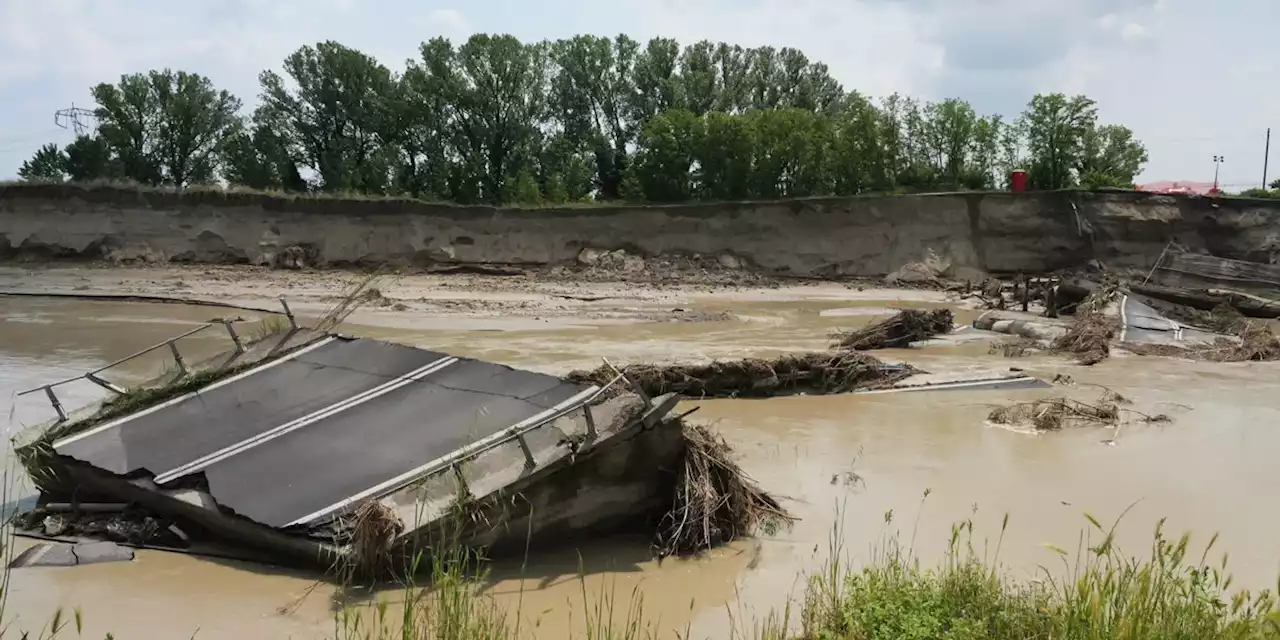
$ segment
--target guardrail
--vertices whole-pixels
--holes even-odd
[[[639,389],[638,385],[610,363],[617,375],[602,387],[593,386],[553,407],[487,437],[455,450],[420,467],[349,497],[338,503],[297,519],[286,526],[290,527],[308,524],[331,515],[353,504],[398,488],[410,482],[421,482],[450,471],[455,475],[460,495],[469,495],[470,491],[462,471],[462,465],[496,448],[517,441],[522,451],[526,471],[536,468],[537,462],[525,437],[530,432],[553,423],[557,419],[579,411],[583,413],[589,442],[599,435],[590,404],[607,390],[624,379],[635,389]],[[647,407],[652,406],[652,400],[642,392],[637,391]]]
[[[68,417],[67,412],[54,390],[56,387],[82,380],[87,380],[118,395],[126,393],[127,390],[99,376],[105,371],[168,346],[177,369],[179,379],[189,374],[185,361],[177,345],[178,341],[219,325],[224,327],[233,343],[237,354],[243,353],[245,349],[244,342],[235,329],[233,320],[224,320],[208,323],[182,334],[146,348],[87,373],[43,385],[16,393],[20,396],[43,391],[57,414],[59,423],[66,421]],[[286,300],[282,296],[279,300],[292,329],[298,329],[297,321]]]

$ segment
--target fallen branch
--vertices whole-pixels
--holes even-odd
[[[902,310],[890,318],[857,330],[835,332],[831,335],[833,349],[866,350],[886,348],[907,347],[910,343],[924,341],[937,335],[950,332],[954,319],[952,313],[948,308],[929,311],[913,310]]]
[[[670,365],[632,364],[621,368],[627,377],[651,397],[672,393],[693,397],[767,397],[802,392],[818,394],[842,393],[857,390],[884,388],[919,371],[907,365],[887,366],[873,356],[852,352],[783,355],[773,359],[750,358],[734,361],[718,361],[702,364],[674,364]],[[573,371],[564,378],[567,382],[606,386],[617,375],[610,366],[602,366],[596,369]],[[616,384],[606,391],[605,395],[621,393],[621,389]]]

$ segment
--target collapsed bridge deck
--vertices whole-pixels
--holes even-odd
[[[591,389],[550,376],[466,358],[372,340],[331,336],[185,395],[54,442],[57,453],[118,475],[151,474],[160,485],[203,473],[212,497],[223,507],[272,528],[324,522],[358,499],[383,495],[413,481],[435,461],[468,444],[545,413],[584,402]]]

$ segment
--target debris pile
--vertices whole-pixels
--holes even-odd
[[[734,461],[732,450],[723,438],[705,425],[685,422],[682,427],[686,448],[675,485],[671,508],[660,520],[653,547],[659,557],[699,552],[753,533],[761,528],[768,532],[796,521],[774,498],[762,490]]]
[[[1213,348],[1205,352],[1206,359],[1227,362],[1258,361],[1280,360],[1280,337],[1264,324],[1256,322],[1243,323],[1238,332],[1240,344],[1221,338]]]
[[[628,379],[651,397],[671,393],[692,397],[767,397],[797,393],[831,394],[858,390],[884,388],[919,371],[907,365],[886,365],[874,357],[854,352],[827,352],[783,355],[773,359],[750,358],[733,361],[717,361],[701,364],[674,364],[670,365],[632,364],[622,368]],[[593,370],[576,370],[566,375],[565,380],[571,383],[605,385],[618,374],[612,367],[605,365]],[[616,386],[609,389],[615,394],[623,391]]]
[[[1056,397],[995,407],[988,415],[988,421],[997,424],[1029,427],[1039,431],[1057,431],[1066,427],[1091,425],[1114,426],[1119,424],[1122,412],[1133,414],[1146,423],[1171,423],[1171,418],[1163,414],[1151,416],[1122,406],[1133,404],[1131,400],[1109,388],[1102,387],[1102,392],[1094,403],[1088,403],[1064,397]],[[1070,386],[1075,384],[1069,377],[1059,375],[1053,382]]]
[[[25,513],[17,515],[13,523],[19,531],[47,538],[91,538],[138,546],[144,545],[180,548],[187,546],[186,536],[169,520],[155,517],[140,508],[127,504],[111,505],[89,504],[55,504],[40,505]]]
[[[950,331],[954,320],[952,312],[947,308],[928,311],[914,310],[901,310],[890,318],[857,330],[832,333],[833,349],[866,350],[888,348],[907,347],[913,342],[919,342]]]
[[[1242,322],[1236,329],[1239,338],[1219,338],[1208,344],[1177,345],[1125,343],[1124,348],[1138,355],[1182,357],[1205,361],[1220,362],[1272,361],[1280,359],[1280,337],[1264,324],[1257,322]]]
[[[1108,357],[1110,352],[1109,344],[1119,330],[1119,321],[1100,312],[1087,312],[1083,303],[1079,312],[1074,318],[1063,335],[1053,340],[1051,347],[1056,352],[1073,354],[1081,365],[1093,365]]]
[[[997,407],[988,415],[988,420],[996,424],[1026,426],[1030,426],[1039,431],[1057,431],[1067,426],[1088,424],[1115,425],[1119,419],[1119,409],[1114,402],[1102,402],[1094,405],[1066,398],[1050,398],[1035,401]]]

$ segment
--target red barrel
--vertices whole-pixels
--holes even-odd
[[[1010,180],[1010,187],[1012,192],[1023,192],[1027,190],[1027,172],[1024,170],[1015,170],[1011,173]]]

